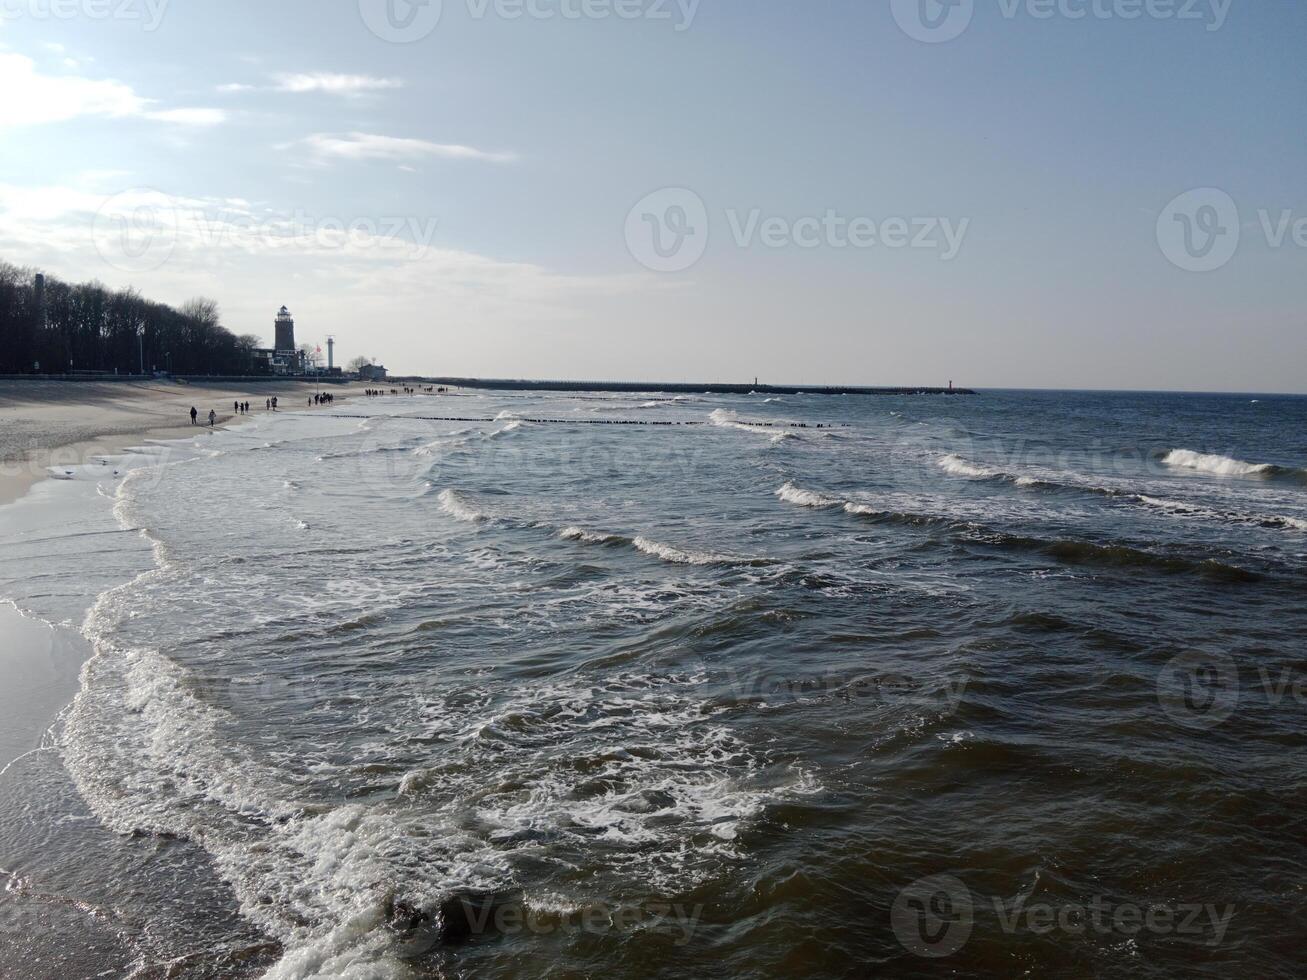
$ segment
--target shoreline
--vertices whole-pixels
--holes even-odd
[[[276,395],[287,410],[304,408],[302,400],[325,387],[304,381],[288,381],[262,393],[224,383],[182,385],[168,382],[0,380],[0,507],[21,500],[38,482],[51,477],[50,468],[81,466],[101,456],[118,454],[143,440],[184,438],[201,430],[223,429],[233,421],[265,413],[263,401]],[[193,404],[203,420],[211,407],[217,414],[215,425],[190,424],[188,412]],[[340,403],[356,393],[353,385],[330,385],[331,392]],[[246,417],[222,409],[236,401],[250,401],[252,410]]]

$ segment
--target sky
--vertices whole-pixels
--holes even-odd
[[[318,0],[0,0],[0,258],[76,281],[94,279],[166,302],[214,297],[229,329],[271,340],[276,309],[290,307],[301,343],[336,338],[337,363],[368,355],[398,373],[557,379],[858,384],[1307,392],[1307,146],[1301,116],[1307,101],[1307,4],[1277,0]]]

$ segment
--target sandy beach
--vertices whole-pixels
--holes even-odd
[[[48,476],[48,467],[78,465],[97,455],[116,451],[144,438],[182,437],[195,432],[188,419],[191,406],[196,407],[202,421],[213,408],[219,428],[232,420],[232,402],[250,401],[252,414],[262,413],[266,398],[279,397],[283,411],[304,409],[307,397],[320,389],[312,383],[297,381],[272,381],[241,384],[186,384],[164,380],[148,382],[89,382],[0,380],[0,506],[24,495],[32,484]],[[339,400],[348,398],[355,385],[330,385],[327,389]]]

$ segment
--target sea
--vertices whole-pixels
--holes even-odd
[[[1307,968],[1307,398],[1290,396],[983,391],[973,397],[462,392],[346,399],[241,418],[230,427],[61,468],[0,515],[0,596],[28,629],[48,631],[41,666],[67,686],[24,752],[0,761],[0,977],[421,978],[1301,977]]]

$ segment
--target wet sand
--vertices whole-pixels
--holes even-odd
[[[304,410],[308,396],[321,389],[331,392],[339,402],[358,389],[354,384],[319,387],[309,382],[256,382],[243,385],[178,383],[166,381],[140,382],[23,381],[0,381],[0,506],[20,498],[38,481],[49,476],[48,467],[81,465],[96,455],[118,451],[145,438],[175,438],[194,434],[188,411],[194,405],[202,421],[214,409],[219,427],[231,421],[233,402],[250,401],[252,415],[264,412],[265,399],[278,396],[283,410]]]

